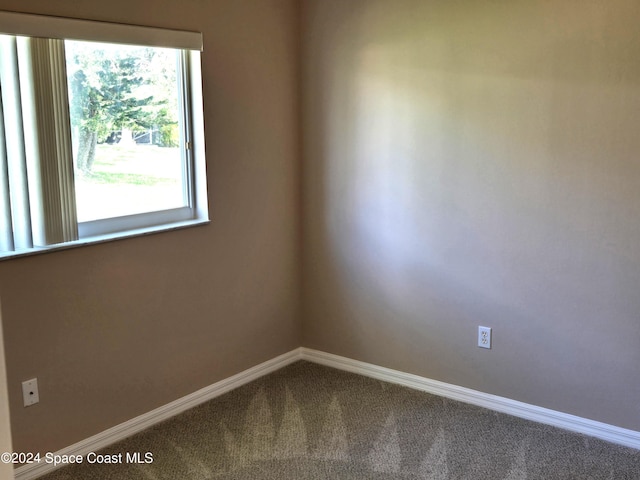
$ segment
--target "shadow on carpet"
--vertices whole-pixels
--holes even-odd
[[[591,438],[399,386],[305,362],[297,362],[118,443],[101,452],[105,454],[152,453],[154,462],[145,464],[90,465],[86,463],[65,467],[41,478],[45,480],[92,479],[142,480],[192,480],[225,479],[280,480],[327,479],[532,480],[536,479],[625,480],[640,479],[640,452]]]

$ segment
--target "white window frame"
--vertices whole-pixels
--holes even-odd
[[[77,223],[75,211],[75,194],[69,195],[69,187],[73,193],[73,175],[72,156],[67,154],[64,161],[59,163],[53,170],[61,171],[62,180],[49,178],[48,165],[28,165],[32,170],[37,169],[39,183],[37,195],[47,195],[47,189],[53,185],[55,201],[63,203],[63,225],[55,218],[50,222],[47,201],[40,200],[41,208],[31,212],[31,221],[36,223],[31,244],[25,247],[24,242],[18,242],[13,251],[0,251],[0,260],[13,257],[132,236],[209,223],[206,177],[201,65],[202,37],[201,33],[174,30],[27,14],[0,11],[0,34],[28,37],[89,41],[181,49],[181,74],[179,80],[184,98],[179,99],[182,110],[184,146],[183,150],[187,196],[186,207]],[[18,205],[13,213],[14,222],[23,220],[16,218],[16,212],[23,216],[30,214]],[[8,196],[0,182],[0,200],[8,201]],[[65,96],[62,100],[54,98],[54,102],[69,104]],[[53,223],[54,234],[49,235],[48,223]],[[54,145],[57,150],[65,150],[67,146]],[[7,181],[3,176],[6,172],[0,171],[0,181]],[[0,240],[7,236],[7,232],[0,231]],[[6,229],[6,221],[2,224],[2,229]],[[58,187],[58,183],[66,184]]]

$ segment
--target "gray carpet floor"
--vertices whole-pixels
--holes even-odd
[[[145,480],[177,479],[192,480],[221,479],[291,480],[306,479],[432,479],[516,480],[553,479],[609,480],[640,479],[640,452],[580,435],[398,386],[305,362],[298,362],[215,399],[110,447],[101,453],[152,452],[153,464],[83,465],[65,467],[43,477],[47,480],[92,479]]]

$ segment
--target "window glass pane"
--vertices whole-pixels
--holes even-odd
[[[181,146],[182,128],[180,116],[178,70],[179,50],[149,47],[127,46],[89,42],[65,41],[68,80],[78,221],[82,222],[187,206],[185,172]]]

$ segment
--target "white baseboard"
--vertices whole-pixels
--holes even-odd
[[[336,355],[302,347],[277,357],[139,416],[56,452],[59,455],[82,455],[99,450],[196,406],[286,366],[298,360],[304,360],[396,384],[526,419],[587,435],[640,450],[640,432],[634,431],[505,398],[363,362]],[[52,464],[41,463],[22,466],[15,470],[15,480],[31,480],[57,469]]]
[[[258,378],[282,368],[300,359],[301,348],[289,352],[225,379],[142,415],[134,418],[56,452],[59,455],[83,455],[99,450],[174,416],[250,382]],[[42,462],[21,466],[14,471],[15,480],[31,480],[50,472],[60,467]]]
[[[418,376],[331,354],[307,348],[301,348],[301,359],[388,382],[405,386],[455,400],[478,406],[571,431],[584,434],[614,443],[640,450],[640,432],[622,428],[506,398]]]

